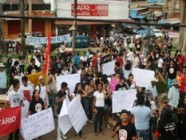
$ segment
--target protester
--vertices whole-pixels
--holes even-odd
[[[100,83],[98,85],[98,90],[94,92],[93,97],[94,95],[93,108],[93,112],[95,115],[94,131],[97,135],[98,133],[96,132],[102,132],[103,128],[102,130],[103,120],[104,113],[105,99],[105,91],[103,91],[103,85],[104,84]]]
[[[28,78],[25,76],[23,76],[22,79],[22,83],[23,83],[20,87],[20,89],[22,96],[24,99],[25,101],[26,99],[29,103],[32,99],[32,95],[34,90],[32,86],[28,84]]]
[[[27,68],[27,73],[28,75],[34,73],[39,72],[40,69],[35,63],[36,60],[33,58],[31,59],[31,63]]]
[[[168,92],[169,106],[173,108],[177,108],[177,107],[179,103],[179,99],[180,95],[179,90],[178,83],[176,80],[172,82],[172,86],[169,90]]]
[[[136,129],[138,138],[142,138],[144,140],[150,140],[150,130],[149,126],[150,128],[149,122],[151,114],[151,112],[150,108],[145,106],[145,101],[144,97],[141,92],[141,94],[138,96],[137,97],[137,106],[132,108],[131,112],[134,116],[135,124]]]
[[[184,99],[186,95],[186,66],[184,66],[182,71],[182,75],[180,81],[180,98],[182,104],[184,101]]]
[[[129,140],[136,140],[137,132],[136,134],[136,129],[134,125],[134,124],[131,123],[129,118],[130,116],[130,112],[129,112],[126,110],[122,110],[120,114],[121,114],[120,117],[120,119],[116,124],[112,132],[112,138],[115,137],[116,133],[118,136],[118,140],[124,139]]]
[[[17,67],[19,64],[19,62],[18,61],[14,61],[14,64],[11,66],[9,76],[10,74],[10,84],[12,84],[14,77],[18,75],[18,72]]]
[[[12,79],[13,90],[12,90],[8,93],[8,97],[7,98],[9,102],[11,108],[12,107],[17,107],[24,104],[22,104],[23,102],[23,101],[20,90],[19,91],[20,85],[20,83],[18,79]],[[19,140],[19,129],[17,130],[9,135],[9,136],[8,140]]]
[[[0,63],[0,94],[5,94],[7,90],[7,75],[4,69],[5,69],[5,65],[2,63]]]
[[[56,96],[55,103],[58,104],[58,108],[57,111],[58,115],[58,119],[59,119],[59,115],[64,101],[66,97],[67,96],[71,93],[69,93],[68,84],[66,82],[62,82],[64,83],[61,83],[61,89],[57,92]],[[66,139],[68,138],[64,135],[62,133],[60,129],[59,125],[58,123],[57,130],[57,140],[61,140]],[[66,93],[66,91],[68,88],[68,93]]]

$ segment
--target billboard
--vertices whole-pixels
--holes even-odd
[[[86,19],[98,19],[113,20],[117,20],[128,19],[128,1],[109,0],[78,0],[77,7],[77,18]],[[74,12],[75,14],[74,7],[74,0],[58,0],[57,7],[56,6],[57,13],[57,17],[72,18],[74,17]]]

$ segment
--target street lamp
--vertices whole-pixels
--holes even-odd
[[[69,30],[73,31],[72,32],[72,51],[74,55],[75,50],[75,46],[76,32],[76,25],[77,11],[77,0],[74,0],[74,18],[75,20],[73,24]]]

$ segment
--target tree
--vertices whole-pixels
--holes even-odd
[[[183,25],[186,25],[186,1],[184,0],[180,0],[180,19],[181,23],[179,24]],[[183,28],[182,26],[180,29],[180,33],[179,38],[180,36],[179,40],[179,44],[182,49],[182,51],[186,52],[186,29],[185,27]],[[185,57],[186,55],[186,54],[185,52]]]

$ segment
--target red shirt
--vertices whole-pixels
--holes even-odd
[[[181,76],[180,83],[180,92],[185,92],[186,94],[186,74],[184,74]]]
[[[120,67],[123,66],[124,62],[123,64],[123,60],[120,56],[119,58],[118,56],[117,61],[118,62]]]
[[[97,62],[98,64],[97,57],[95,56],[93,56],[91,62],[92,60],[92,67],[97,67]]]

